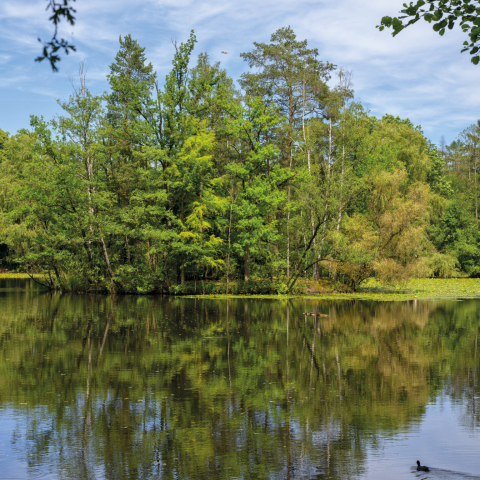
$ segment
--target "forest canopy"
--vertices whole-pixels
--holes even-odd
[[[438,149],[409,120],[387,115],[379,119],[369,115],[355,98],[350,73],[319,57],[319,53],[287,27],[273,32],[270,43],[254,43],[253,51],[240,54],[250,67],[237,84],[218,63],[212,63],[205,52],[192,61],[196,39],[193,32],[185,42],[175,46],[171,70],[161,84],[143,48],[129,35],[120,38],[120,47],[108,73],[109,90],[101,95],[89,91],[83,64],[69,100],[59,102],[64,114],[51,121],[31,116],[31,128],[12,135],[0,131],[0,258],[4,267],[42,275],[36,279],[52,289],[81,292],[182,293],[206,289],[210,281],[216,291],[292,292],[300,279],[316,282],[326,278],[355,289],[369,276],[394,284],[416,276],[480,275],[479,260],[477,163],[480,137],[480,124],[468,128],[452,145]]]

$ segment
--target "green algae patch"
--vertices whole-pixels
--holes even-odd
[[[480,279],[464,278],[456,278],[452,279],[414,279],[401,286],[389,286],[381,285],[376,279],[370,279],[364,282],[357,292],[345,292],[311,293],[288,295],[222,295],[218,294],[204,295],[189,295],[188,298],[244,298],[267,299],[287,299],[292,298],[346,300],[355,300],[402,301],[416,299],[433,299],[448,298],[452,299],[471,298],[480,298]]]
[[[382,286],[379,282],[374,279],[370,279],[362,284],[359,293],[370,295],[394,295],[407,296],[411,298],[471,298],[480,297],[480,279],[472,278],[462,278],[440,279],[424,278],[422,279],[412,279],[404,285],[398,287],[388,286]]]
[[[31,278],[31,276],[25,273],[20,273],[9,272],[5,273],[0,273],[0,279],[18,279]],[[39,277],[41,275],[34,274],[33,276],[35,277]]]

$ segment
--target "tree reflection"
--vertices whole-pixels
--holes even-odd
[[[28,303],[4,297],[0,311],[0,403],[24,413],[28,425],[23,454],[32,470],[52,471],[58,478],[96,479],[177,478],[351,478],[364,471],[367,448],[374,448],[380,440],[410,426],[423,416],[427,402],[445,390],[454,398],[466,398],[465,416],[475,428],[480,424],[476,405],[478,326],[477,301],[394,302],[275,300],[217,300],[172,298],[79,296],[48,294],[29,297]],[[329,317],[305,316],[304,312],[321,313]]]

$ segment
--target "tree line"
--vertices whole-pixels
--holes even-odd
[[[193,31],[187,41],[175,46],[171,70],[161,85],[141,46],[129,35],[120,38],[120,48],[108,72],[109,91],[97,96],[88,90],[83,64],[69,100],[59,102],[65,114],[51,121],[31,116],[31,130],[21,130],[14,136],[0,130],[0,255],[4,265],[43,275],[36,278],[50,288],[77,292],[184,293],[213,281],[215,291],[258,291],[293,292],[299,281],[329,279],[355,289],[369,276],[394,284],[415,276],[477,275],[478,242],[477,169],[479,126],[470,127],[452,146],[436,148],[410,120],[386,115],[380,119],[371,116],[355,98],[350,73],[320,58],[318,53],[288,27],[273,32],[270,43],[255,43],[252,51],[240,54],[250,68],[236,83],[203,52],[194,65],[191,59],[196,40]]]

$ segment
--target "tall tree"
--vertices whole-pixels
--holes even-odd
[[[285,116],[287,123],[281,134],[281,150],[285,164],[291,166],[294,125],[304,116],[308,116],[318,112],[323,112],[326,97],[329,90],[326,83],[330,78],[332,71],[336,68],[333,64],[318,60],[318,48],[308,48],[308,40],[298,41],[291,27],[282,27],[272,34],[269,44],[254,42],[255,49],[251,52],[239,54],[251,67],[259,70],[255,72],[250,72],[243,74],[240,81],[241,85],[249,95],[260,96],[265,99],[273,101],[279,108],[279,113]],[[305,104],[308,111],[304,112]]]
[[[468,163],[468,177],[473,188],[473,203],[474,207],[477,230],[479,226],[479,219],[478,194],[480,178],[478,174],[480,150],[480,119],[477,123],[472,125],[463,131],[460,136],[463,144],[464,153]]]
[[[282,27],[272,34],[269,44],[254,42],[255,49],[251,52],[240,54],[251,67],[259,70],[254,73],[250,72],[242,75],[240,83],[248,95],[259,96],[278,105],[280,114],[286,118],[286,122],[282,122],[277,130],[277,143],[279,147],[283,164],[290,169],[294,169],[294,153],[295,129],[304,118],[312,115],[325,114],[325,101],[329,91],[326,83],[336,66],[318,60],[318,48],[308,48],[308,40],[298,41],[291,27]],[[286,215],[286,245],[287,277],[290,273],[290,252],[291,248],[290,231],[290,220],[291,212],[287,208]],[[291,197],[291,188],[287,186],[288,192],[287,198],[290,203]]]
[[[286,198],[284,186],[288,185],[291,174],[289,170],[281,165],[278,158],[278,150],[271,141],[272,132],[279,122],[277,109],[257,97],[247,97],[244,105],[231,104],[230,117],[225,123],[225,133],[230,139],[230,147],[233,151],[232,162],[226,165],[227,179],[233,183],[235,192],[230,193],[234,221],[229,223],[228,239],[234,251],[242,256],[244,280],[248,281],[251,277],[251,263],[267,267],[261,269],[263,274],[272,275],[274,269],[268,268],[275,263],[273,247],[280,237],[278,228],[277,213],[285,204]],[[234,196],[237,201],[233,201]]]

